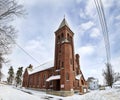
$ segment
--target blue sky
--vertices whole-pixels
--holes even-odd
[[[41,64],[50,60],[54,59],[54,33],[58,28],[65,14],[65,16],[67,21],[71,29],[75,34],[74,37],[74,41],[75,53],[79,53],[80,54],[80,58],[81,70],[82,70],[85,77],[86,78],[92,76],[98,78],[101,83],[103,79],[102,75],[102,71],[105,66],[106,60],[106,56],[104,44],[103,35],[101,31],[101,27],[99,21],[98,15],[95,7],[94,0],[29,0],[19,0],[19,3],[23,4],[28,14],[25,18],[16,19],[13,23],[15,23],[13,25],[17,28],[18,32],[18,34],[17,43],[36,59],[38,60],[40,64]],[[119,57],[120,51],[120,47],[119,42],[120,38],[119,33],[120,35],[120,27],[119,29],[120,23],[120,1],[118,0],[102,0],[104,6],[105,14],[109,32],[110,45],[111,49],[111,64],[113,65],[113,69],[120,72],[120,55]],[[16,46],[13,50],[13,54],[9,55],[9,59],[11,59],[11,61],[7,68],[11,65],[16,69],[21,66],[26,67],[30,64],[31,64],[35,67],[39,65]],[[6,70],[4,71],[7,72],[6,68],[2,70]]]

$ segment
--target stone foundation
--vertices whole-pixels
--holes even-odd
[[[74,93],[74,91],[57,91],[51,90],[47,90],[46,93],[48,94],[60,96],[66,97],[67,96],[72,96]]]
[[[25,88],[28,89],[37,91],[41,91],[46,92],[46,89],[42,89],[36,88]]]

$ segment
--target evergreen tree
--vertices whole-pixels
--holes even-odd
[[[7,79],[8,83],[11,84],[13,83],[14,75],[14,70],[12,66],[9,68],[9,69],[8,73],[9,75]]]
[[[19,67],[16,74],[16,86],[21,85],[22,81],[22,77],[23,67]]]

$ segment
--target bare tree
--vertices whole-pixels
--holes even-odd
[[[106,83],[108,86],[112,87],[112,85],[114,81],[114,72],[112,68],[111,64],[107,63],[106,65],[106,69],[103,71],[103,75]]]
[[[3,76],[3,73],[1,72],[2,66],[3,61],[4,63],[4,57],[3,59],[1,52],[0,55],[0,82]]]
[[[19,17],[24,14],[24,9],[22,5],[18,4],[16,0],[0,0],[0,70],[1,72],[2,64],[5,63],[5,58],[2,56],[10,54],[12,50],[13,46],[14,48],[15,40],[17,35],[16,32],[15,27],[13,27],[11,23],[14,19],[16,17],[14,16]]]

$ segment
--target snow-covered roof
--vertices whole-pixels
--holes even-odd
[[[80,79],[82,75],[83,74],[80,74],[75,77],[77,80],[81,80]]]
[[[58,72],[61,71],[59,70],[61,69],[58,69],[54,71]]]
[[[57,76],[50,76],[46,81],[48,82],[54,80],[60,79],[60,75],[55,75]]]
[[[87,81],[90,82],[98,82],[98,79],[93,77],[89,77]]]
[[[41,71],[54,67],[54,61],[50,61],[48,62],[43,64],[39,66],[34,68],[33,70],[27,72],[30,74],[31,74]]]

